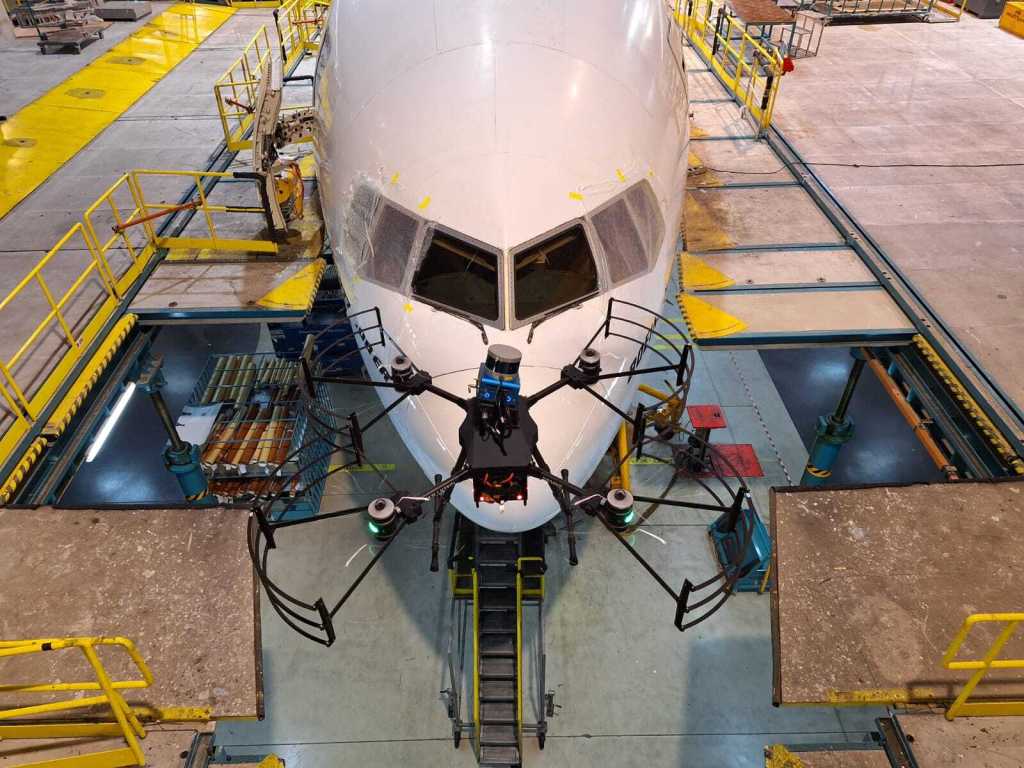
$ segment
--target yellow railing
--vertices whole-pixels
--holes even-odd
[[[478,573],[475,566],[472,573],[473,617],[473,720],[475,731],[474,747],[476,756],[479,761],[481,751],[480,742],[481,738],[480,707],[479,625],[479,596]]]
[[[52,739],[120,736],[125,739],[126,747],[87,754],[72,759],[78,768],[116,768],[145,765],[145,758],[138,739],[145,737],[145,731],[138,717],[122,696],[120,690],[147,688],[154,682],[152,674],[131,640],[121,637],[70,637],[72,638],[16,641],[0,641],[0,659],[78,648],[84,655],[95,675],[95,681],[0,684],[0,693],[27,694],[70,692],[71,698],[0,710],[0,739]],[[119,646],[125,650],[141,675],[139,679],[111,680],[97,652],[97,646]],[[68,716],[74,710],[90,710],[103,706],[110,707],[114,721],[92,722],[93,711],[76,713],[91,720],[87,722]],[[52,760],[22,764],[22,768],[53,766]],[[82,696],[77,694],[100,690],[100,695]],[[39,721],[39,716],[55,716],[52,720]],[[11,722],[32,717],[35,722]]]
[[[306,53],[316,53],[319,49],[320,34],[325,24],[330,3],[323,0],[287,0],[274,14],[280,41],[285,72],[289,71]]]
[[[81,363],[160,248],[202,248],[276,253],[277,247],[273,242],[224,236],[217,224],[230,214],[234,225],[240,212],[263,218],[263,207],[215,204],[208,201],[205,184],[215,179],[234,179],[230,173],[180,171],[134,170],[122,176],[92,204],[59,241],[0,302],[0,328],[6,329],[3,348],[14,351],[0,355],[0,464],[7,461],[42,416],[74,369]],[[156,233],[165,215],[188,210],[196,212],[198,236],[164,237]],[[175,198],[182,192],[177,182],[191,183],[190,200],[181,206],[161,202],[172,185]],[[39,317],[23,337],[15,337],[15,329]]]
[[[267,26],[260,27],[256,34],[243,50],[242,54],[215,83],[214,92],[226,144],[230,150],[235,151],[251,147],[251,141],[246,141],[245,137],[252,124],[259,80],[263,65],[274,52]]]
[[[244,214],[259,218],[262,222],[265,213],[261,205],[229,205],[210,202],[206,188],[208,182],[223,181],[235,186],[236,177],[230,172],[198,171],[175,171],[140,169],[127,173],[115,186],[126,184],[137,193],[137,207],[132,213],[132,219],[124,219],[124,211],[117,217],[119,224],[134,222],[143,229],[147,243],[158,248],[211,249],[219,250],[276,253],[278,249],[272,241],[225,236],[217,224],[229,217],[233,226],[238,227],[237,214]],[[183,210],[194,210],[196,214],[194,221],[200,221],[199,234],[169,237],[157,236],[155,226],[165,217]],[[161,184],[162,188],[171,179],[189,182],[188,203],[173,205],[162,201],[152,202],[152,195],[147,199],[146,190],[149,185]],[[101,255],[108,249],[126,247],[129,232],[135,226],[130,226],[124,233],[115,235],[100,245]],[[102,207],[103,198],[86,211],[86,224],[91,227],[91,213]],[[258,191],[254,182],[245,181],[252,189],[251,203],[258,203]],[[175,187],[176,193],[182,188]]]
[[[544,558],[537,556],[519,557],[516,562],[516,643],[515,647],[516,661],[516,720],[517,738],[520,754],[522,754],[523,735],[522,731],[523,715],[523,668],[522,647],[523,625],[522,608],[524,596],[536,597],[542,600],[544,595],[544,577],[543,573],[524,575],[523,570],[523,564],[529,562],[544,563]],[[524,582],[527,578],[536,580],[537,585],[529,590],[524,586]]]
[[[1024,700],[1007,700],[972,702],[966,701],[990,670],[1024,670],[1024,659],[998,659],[999,655],[1006,644],[1014,635],[1019,625],[1024,619],[1024,613],[980,613],[971,615],[966,619],[943,657],[943,666],[949,670],[975,670],[973,674],[960,693],[944,714],[950,721],[959,716],[997,716],[1024,715]],[[958,653],[974,627],[979,624],[1004,624],[982,659],[957,660]]]
[[[776,98],[783,71],[783,59],[779,51],[751,36],[740,21],[731,15],[719,0],[676,0],[672,0],[674,16],[691,43],[756,123],[760,135],[770,126]]]
[[[962,0],[958,3],[954,0],[948,0],[948,2],[940,2],[937,0],[931,5],[934,10],[958,20],[962,17],[967,5],[967,0]]]
[[[275,24],[273,34],[266,25],[262,26],[246,46],[241,54],[215,83],[214,92],[222,129],[227,147],[233,152],[251,148],[252,142],[248,135],[253,123],[259,83],[265,64],[272,55],[282,60],[284,73],[290,72],[302,57],[319,49],[319,41],[329,5],[321,0],[290,0],[274,10]]]

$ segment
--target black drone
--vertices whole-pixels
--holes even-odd
[[[638,407],[627,414],[594,389],[602,381],[661,373],[675,379],[671,398],[677,417],[685,404],[694,370],[694,356],[686,335],[666,317],[636,304],[609,298],[605,319],[582,351],[561,370],[558,380],[534,394],[520,392],[518,349],[492,344],[480,368],[475,395],[464,399],[435,385],[430,374],[399,353],[387,368],[379,365],[382,380],[335,374],[360,353],[386,347],[385,334],[377,308],[354,313],[339,322],[351,324],[350,333],[318,348],[319,336],[308,335],[300,366],[303,409],[311,431],[283,464],[296,468],[286,476],[271,476],[254,503],[249,528],[250,553],[271,605],[287,625],[308,639],[329,647],[336,639],[334,620],[341,608],[395,540],[431,506],[433,528],[430,571],[439,571],[439,531],[453,491],[459,483],[472,483],[475,503],[527,502],[528,478],[537,478],[548,484],[564,516],[570,565],[577,565],[575,524],[577,512],[597,518],[668,594],[675,604],[674,626],[682,632],[712,616],[732,594],[736,582],[752,568],[748,556],[753,534],[751,516],[743,513],[751,503],[750,492],[734,470],[732,484],[716,467],[732,468],[721,454],[694,473],[693,452],[705,457],[716,453],[704,439],[664,417],[664,404]],[[460,452],[447,478],[437,475],[431,487],[415,495],[392,488],[392,494],[369,505],[327,512],[305,519],[286,519],[297,497],[335,472],[366,464],[390,486],[390,480],[365,456],[364,435],[407,398],[440,396],[466,413],[459,431]],[[569,482],[567,470],[556,474],[538,450],[538,425],[529,413],[534,405],[566,388],[584,390],[631,425],[631,446],[616,466],[645,455],[671,464],[706,491],[712,501],[703,503],[637,495],[609,486],[610,478],[582,486]],[[286,527],[321,524],[334,518],[366,514],[370,532],[384,544],[333,606],[322,598],[302,600],[284,591],[269,575],[270,552],[276,548],[275,532]],[[642,526],[658,505],[719,512],[718,531],[732,537],[731,559],[712,577],[697,583],[686,580],[676,592],[628,541],[626,534]],[[393,389],[399,397],[366,423],[332,409],[322,391],[326,383]],[[610,336],[636,343],[637,354],[627,370],[603,373],[597,345]],[[338,450],[350,460],[296,483]],[[651,452],[652,446],[667,446],[674,458],[666,459]],[[659,364],[641,367],[646,356],[653,355]],[[354,341],[351,348],[339,356],[336,348]],[[649,505],[644,513],[634,511],[639,504]],[[456,524],[466,519],[454,509]]]

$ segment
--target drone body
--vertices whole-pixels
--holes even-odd
[[[678,29],[660,0],[457,0],[335,1],[316,70],[317,125],[315,136],[324,213],[351,314],[378,307],[386,344],[365,351],[366,370],[380,381],[390,380],[392,358],[403,355],[431,373],[434,384],[481,404],[489,384],[480,368],[491,345],[506,345],[522,352],[515,392],[527,399],[559,379],[563,367],[593,341],[602,371],[619,373],[637,364],[638,344],[614,335],[592,339],[613,298],[659,311],[676,252],[687,165],[688,109]],[[573,483],[586,482],[610,443],[622,418],[584,390],[567,388],[529,407],[538,450],[555,473],[566,468]],[[461,458],[460,430],[467,414],[448,399],[406,398],[389,415],[428,477],[451,474]],[[532,475],[522,489],[487,490],[482,478],[455,486],[450,501],[471,520],[494,531],[534,529],[560,512],[549,483]],[[638,381],[624,377],[594,383],[594,390],[621,411],[629,410]],[[399,397],[394,389],[381,388],[385,406]],[[477,451],[500,449],[500,443],[478,441]],[[649,316],[634,330],[643,340]],[[498,385],[496,392],[505,397],[513,390]]]

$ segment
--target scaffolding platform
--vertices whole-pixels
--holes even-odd
[[[900,345],[908,343],[918,331],[836,225],[767,142],[752,135],[750,123],[738,105],[714,98],[714,83],[707,82],[701,95],[707,98],[691,105],[693,125],[686,207],[685,251],[681,263],[683,291],[678,298],[682,313],[696,342],[702,347],[745,348],[875,345]],[[719,84],[719,97],[726,94]]]
[[[257,586],[247,547],[248,510],[236,508],[150,509],[0,509],[0,538],[17,547],[19,557],[0,560],[0,581],[5,585],[0,600],[0,638],[23,639],[77,636],[120,636],[132,639],[155,679],[151,687],[123,692],[129,705],[142,708],[151,720],[214,720],[222,718],[257,718],[263,715],[262,670]],[[3,683],[60,679],[76,673],[68,664],[81,661],[79,672],[89,672],[83,660],[59,652],[8,659],[3,667]],[[113,650],[100,653],[112,678],[134,674],[126,654]],[[25,705],[25,694],[0,693],[0,710]]]
[[[290,222],[287,235],[281,243],[258,239],[266,236],[262,214],[255,215],[254,187],[247,185],[221,183],[214,199],[236,209],[247,208],[247,215],[235,215],[211,234],[203,217],[196,217],[168,249],[163,258],[139,289],[128,310],[137,315],[141,324],[228,322],[245,323],[260,320],[287,322],[303,319],[311,307],[326,266],[323,257],[323,222],[314,185],[310,184],[302,217]]]
[[[975,613],[1013,609],[1024,583],[1024,569],[1009,544],[1024,537],[1024,481],[1010,480],[927,485],[873,486],[828,489],[776,488],[771,491],[772,542],[776,582],[772,595],[773,655],[773,701],[784,705],[948,704],[959,694],[970,672],[944,669],[943,655],[966,618]],[[1024,670],[1000,669],[998,674],[982,680],[970,698],[975,701],[1024,697]],[[965,642],[957,658],[980,659],[992,642],[996,629],[979,624]],[[1013,641],[1003,655],[1008,658],[1021,655]]]
[[[765,749],[765,765],[769,768],[892,768],[892,764],[883,750],[874,748],[854,748],[849,745],[840,745],[825,747],[817,747],[771,745]]]
[[[62,740],[26,739],[5,739],[0,742],[0,768],[22,766],[30,762],[56,760],[84,760],[99,751],[115,749],[124,745],[123,738],[79,738]],[[190,759],[203,726],[191,727],[182,725],[147,726],[145,738],[139,740],[148,767],[153,768],[185,768],[191,764]]]
[[[959,718],[953,721],[931,713],[900,713],[894,717],[905,740],[909,745],[918,768],[1018,768],[1024,764],[1024,717],[1010,717]]]

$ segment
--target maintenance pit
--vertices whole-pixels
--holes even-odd
[[[0,238],[5,250],[0,439],[0,539],[12,553],[1,567],[0,642],[0,686],[96,678],[79,645],[51,651],[56,638],[129,638],[153,673],[153,685],[117,698],[95,683],[107,700],[65,722],[57,709],[22,732],[0,730],[0,766],[67,757],[82,767],[104,750],[119,764],[166,766],[522,765],[767,766],[774,768],[1007,767],[1024,765],[1019,636],[996,649],[991,671],[959,702],[973,669],[944,670],[943,657],[964,621],[984,614],[959,657],[979,660],[1014,622],[1015,530],[1024,468],[1014,299],[1024,298],[1017,249],[1023,228],[1014,126],[1024,118],[1018,39],[970,15],[935,25],[937,2],[832,2],[758,18],[763,8],[699,2],[676,9],[670,38],[687,65],[690,134],[684,229],[661,306],[645,306],[637,360],[639,392],[619,413],[623,426],[591,478],[572,478],[573,513],[528,536],[499,535],[446,511],[432,528],[434,480],[384,410],[378,388],[354,380],[395,365],[352,309],[324,225],[324,202],[309,137],[285,150],[303,180],[281,195],[289,219],[282,239],[252,178],[266,60],[282,59],[284,120],[310,106],[328,3],[294,0],[281,7],[153,4],[153,16],[114,24],[106,37],[37,69],[33,39],[0,44],[0,66],[16,73],[2,97]],[[66,142],[46,144],[39,126],[68,124],[83,99],[99,102]],[[0,712],[66,696],[53,689],[0,691]],[[401,535],[382,533],[366,509],[381,499],[396,501]],[[674,624],[704,617],[698,601],[722,583],[727,601],[681,635]],[[831,20],[905,16],[915,23],[821,27],[808,13]],[[120,647],[98,652],[112,680],[133,676]],[[417,169],[375,169],[387,186],[415,188]],[[123,754],[132,712],[144,727],[141,756]],[[411,214],[429,221],[445,203],[425,195]],[[617,159],[606,187],[643,174]],[[586,377],[584,355],[572,348],[559,363]],[[612,517],[613,493],[626,488],[635,504]],[[584,185],[568,193],[586,209],[594,191]],[[28,134],[46,151],[24,163]],[[439,365],[410,353],[414,366],[440,373]],[[816,56],[800,48],[809,22]],[[784,52],[797,62],[782,78]]]

